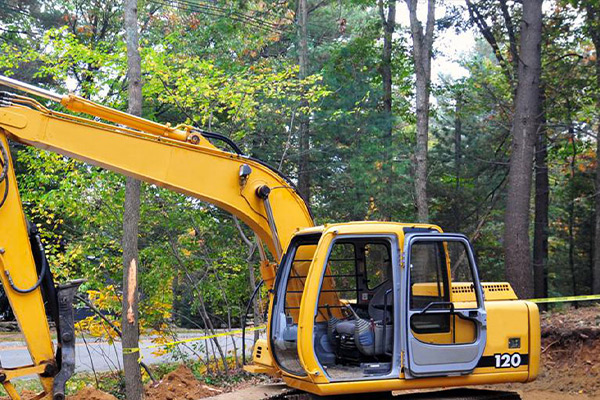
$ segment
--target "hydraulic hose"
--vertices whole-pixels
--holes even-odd
[[[0,201],[0,209],[6,201],[8,194],[9,190],[8,167],[9,162],[8,161],[8,152],[4,144],[4,142],[0,141],[0,153],[1,155],[0,164],[2,167],[0,174],[0,184],[3,180],[5,183],[4,192]]]
[[[42,256],[41,261],[41,270],[36,283],[31,287],[26,289],[22,289],[16,286],[13,281],[10,272],[7,270],[5,270],[5,274],[9,283],[10,287],[15,291],[21,294],[27,294],[32,292],[38,288],[42,283],[48,269],[48,264],[46,258]],[[38,247],[40,252],[43,254],[44,250],[43,251],[43,246],[38,235],[36,238],[36,244]]]

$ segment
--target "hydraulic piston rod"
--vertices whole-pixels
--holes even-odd
[[[101,105],[81,97],[73,94],[63,95],[41,88],[4,76],[0,75],[0,84],[57,102],[72,111],[91,115],[114,123],[121,124],[134,129],[150,133],[155,135],[197,144],[207,145],[208,141],[198,134],[191,132],[192,127],[186,126],[176,127],[172,127],[168,124],[163,124],[152,121]]]
[[[0,84],[11,88],[16,89],[38,96],[60,103],[64,97],[59,94],[52,91],[41,88],[20,81],[4,76],[0,75]]]

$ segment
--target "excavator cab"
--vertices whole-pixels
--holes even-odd
[[[379,222],[354,222],[309,229],[295,235],[282,259],[273,290],[273,301],[268,343],[274,360],[288,384],[318,394],[336,394],[388,388],[390,380],[408,385],[425,385],[424,378],[446,379],[450,387],[452,378],[470,376],[476,368],[489,364],[490,357],[484,357],[487,344],[487,314],[483,287],[479,280],[476,260],[470,243],[464,235],[443,233],[439,227],[431,225],[420,226]],[[513,370],[527,370],[523,357],[518,355]],[[523,321],[528,322],[528,312],[526,308],[522,312]]]

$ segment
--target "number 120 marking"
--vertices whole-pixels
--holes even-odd
[[[494,354],[495,360],[495,368],[516,368],[520,366],[522,361],[521,355],[518,353],[511,354],[506,353],[502,354]]]

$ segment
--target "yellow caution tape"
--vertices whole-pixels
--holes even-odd
[[[243,332],[242,328],[237,330],[234,330],[211,335],[207,335],[199,337],[189,338],[176,341],[158,344],[150,345],[144,348],[149,349],[154,348],[169,347],[180,344],[210,339],[220,337],[228,336],[237,334],[241,334]],[[130,348],[123,348],[122,350],[123,354],[130,354],[139,352],[142,349],[138,347],[134,347]],[[246,332],[249,332],[266,329],[266,325],[255,327],[245,329]]]
[[[219,337],[229,336],[242,333],[241,329],[234,330],[211,335],[207,335],[170,342],[152,345],[144,347],[148,349],[153,348],[170,347],[175,345],[197,341],[206,340]],[[568,302],[583,301],[600,300],[600,295],[583,295],[581,296],[570,296],[547,298],[530,299],[526,300],[536,303],[549,303]],[[131,348],[122,348],[123,354],[130,354],[138,352],[141,350],[138,346]],[[266,325],[255,327],[247,328],[245,332],[249,332],[266,329]]]
[[[572,296],[560,297],[546,298],[530,299],[526,300],[536,303],[549,303],[566,302],[585,301],[596,300],[600,300],[600,295],[583,295],[581,296]]]

